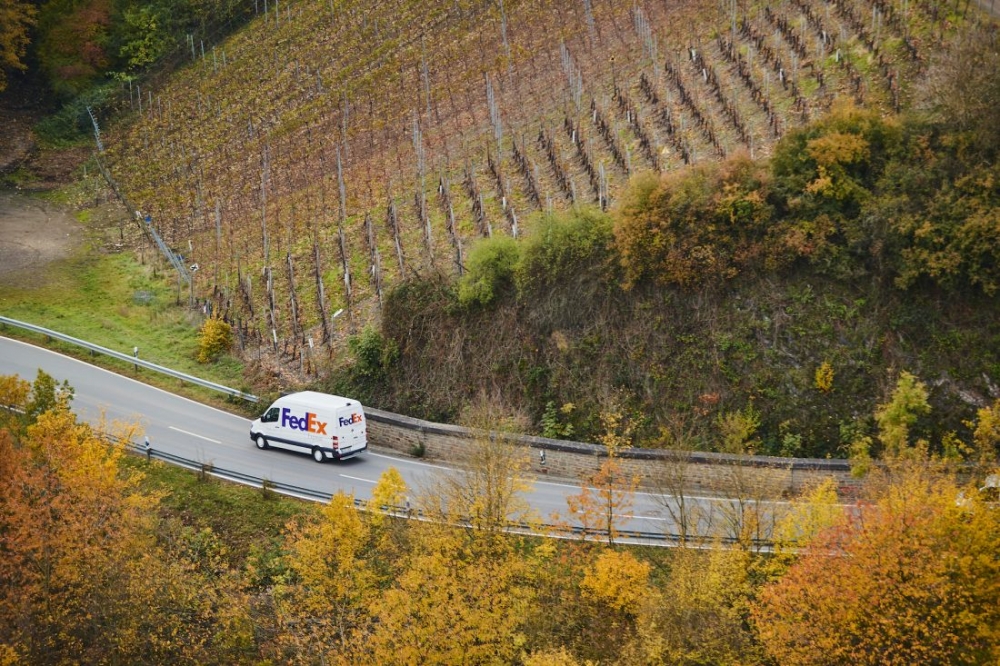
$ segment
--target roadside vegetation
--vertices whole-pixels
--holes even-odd
[[[607,543],[519,536],[508,532],[508,517],[530,514],[518,494],[528,479],[509,476],[523,453],[492,440],[476,441],[477,455],[470,468],[420,490],[406,488],[394,470],[386,471],[374,489],[375,505],[399,506],[410,495],[432,523],[356,511],[352,497],[337,493],[328,505],[306,504],[129,456],[97,430],[74,422],[71,388],[40,374],[34,383],[0,376],[0,402],[22,412],[0,411],[0,655],[4,663],[192,663],[511,664],[839,664],[847,657],[866,664],[899,663],[990,664],[1000,656],[997,551],[1000,513],[908,428],[926,408],[920,384],[904,380],[876,413],[884,454],[868,475],[861,502],[850,508],[836,503],[835,489],[826,484],[795,500],[774,527],[774,552],[761,552],[749,538],[726,548],[645,549]],[[609,469],[609,479],[588,481],[567,504],[584,524],[597,525],[628,513],[629,482]],[[995,467],[998,450],[997,411],[980,421],[980,464]],[[126,438],[138,435],[128,425],[106,425]],[[474,527],[449,527],[459,519]]]
[[[333,376],[330,387],[361,392],[365,402],[434,420],[452,421],[481,391],[549,436],[568,429],[575,437],[598,442],[606,415],[615,413],[627,425],[629,445],[725,450],[726,428],[738,418],[747,430],[740,453],[847,458],[853,440],[874,433],[873,410],[905,370],[929,383],[935,417],[920,424],[938,442],[949,432],[966,439],[974,412],[1000,397],[996,290],[998,286],[996,147],[949,123],[913,116],[884,120],[876,113],[847,107],[785,136],[769,161],[737,157],[663,175],[637,175],[611,212],[581,209],[545,218],[520,240],[498,235],[472,248],[462,277],[411,279],[387,295],[378,343],[397,351],[363,383]]]

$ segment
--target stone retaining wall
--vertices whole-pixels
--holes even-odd
[[[743,456],[698,452],[683,452],[653,449],[626,449],[619,454],[626,473],[639,477],[642,487],[674,495],[706,493],[737,497],[770,498],[794,496],[825,478],[835,478],[841,496],[854,497],[859,482],[851,477],[848,461],[842,460],[812,459],[794,459],[760,456]],[[388,448],[403,454],[420,455],[430,460],[466,463],[476,438],[490,436],[486,433],[458,426],[434,423],[366,407],[369,440],[372,445]],[[513,443],[530,450],[532,470],[537,474],[575,480],[586,478],[598,470],[607,454],[603,446],[523,435],[498,434]]]

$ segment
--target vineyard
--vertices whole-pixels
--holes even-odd
[[[611,206],[631,175],[644,170],[663,172],[740,153],[766,157],[783,134],[845,101],[891,113],[906,106],[933,49],[959,18],[959,4],[914,0],[796,0],[762,3],[699,0],[627,3],[616,0],[458,0],[452,1],[252,0],[258,17],[239,33],[215,45],[189,39],[186,64],[165,83],[123,87],[120,103],[127,119],[103,135],[106,161],[119,186],[188,265],[199,265],[192,291],[233,323],[242,350],[271,348],[300,363],[309,348],[330,343],[341,320],[349,331],[378,316],[385,290],[410,275],[461,274],[468,249],[479,237],[525,234],[536,213],[578,205]]]

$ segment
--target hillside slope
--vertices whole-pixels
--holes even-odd
[[[433,419],[461,419],[469,405],[483,399],[501,406],[526,429],[594,440],[615,429],[631,443],[715,448],[732,432],[742,432],[740,446],[774,454],[843,455],[852,438],[871,429],[870,416],[902,369],[932,382],[935,440],[958,430],[996,395],[996,305],[991,301],[996,256],[989,242],[994,197],[962,148],[933,128],[876,120],[907,108],[948,32],[967,19],[934,3],[797,0],[781,3],[451,2],[338,3],[303,0],[273,6],[223,44],[192,46],[192,60],[157,90],[129,90],[127,121],[108,132],[106,158],[123,189],[186,260],[199,265],[195,290],[236,326],[240,348],[251,358],[270,347],[288,368],[334,354],[348,333],[379,322],[383,330],[357,342],[363,372],[327,378],[329,389],[349,391],[371,404]],[[505,295],[482,311],[456,305],[454,280],[468,270],[476,241],[526,237],[560,208],[582,218],[613,210],[617,248],[547,279],[547,289]],[[662,180],[691,201],[629,216],[616,206],[642,173],[683,174]],[[976,236],[964,241],[958,217],[983,210]],[[870,110],[816,124],[847,104]],[[925,230],[921,210],[930,210],[943,235]],[[678,245],[661,257],[642,257],[669,239]],[[927,173],[909,173],[910,159],[927,160]]]
[[[170,242],[202,267],[196,291],[214,296],[250,346],[273,338],[299,346],[307,336],[327,340],[331,313],[341,308],[364,322],[376,316],[386,289],[408,275],[460,271],[471,242],[488,235],[519,233],[532,224],[531,213],[583,202],[605,207],[616,198],[629,175],[642,170],[668,171],[742,151],[765,157],[780,136],[845,98],[888,111],[902,104],[951,18],[931,3],[908,3],[905,15],[888,2],[802,0],[744,5],[710,2],[627,3],[586,0],[355,3],[302,0],[278,4],[224,43],[192,45],[193,61],[156,90],[141,86],[123,92],[130,120],[107,133],[108,159],[124,190]]]

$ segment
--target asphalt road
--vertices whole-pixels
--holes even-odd
[[[370,450],[364,454],[344,461],[317,464],[307,455],[277,450],[259,451],[249,439],[250,420],[193,401],[66,356],[16,340],[0,337],[0,375],[18,375],[32,382],[41,368],[61,382],[66,379],[76,392],[72,407],[80,419],[93,424],[119,422],[139,425],[133,441],[140,442],[147,435],[153,448],[220,468],[330,494],[340,490],[368,500],[381,474],[391,467],[399,471],[410,490],[414,507],[418,506],[421,490],[429,487],[444,475],[461,473],[444,466]],[[650,493],[637,493],[621,527],[627,530],[675,535],[679,532],[668,506],[677,507],[674,498]],[[568,516],[566,497],[580,493],[580,486],[572,481],[533,479],[526,498],[541,520],[554,524],[556,515],[569,524],[579,524]],[[686,497],[702,517],[701,531],[717,534],[729,531],[725,526],[738,512],[737,501],[713,497]],[[784,502],[769,503],[765,511],[770,517],[783,506]]]

